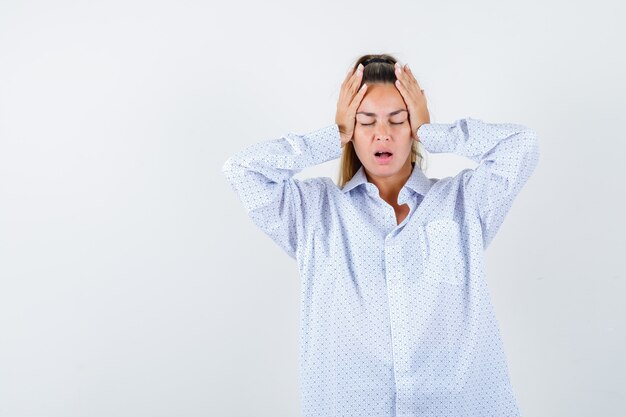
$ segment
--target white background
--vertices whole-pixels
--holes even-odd
[[[624,49],[626,7],[619,1],[473,1],[322,2],[64,1],[5,1],[0,1],[0,416],[297,416],[300,408],[297,381],[300,287],[296,263],[253,225],[220,171],[223,161],[246,146],[290,132],[304,133],[332,124],[341,81],[351,64],[363,53],[390,53],[411,66],[428,98],[432,122],[449,123],[464,117],[523,124],[538,132],[541,156],[538,168],[519,195],[487,253],[488,280],[505,345],[512,381],[524,417],[623,416],[626,341],[624,181],[626,64]],[[428,154],[426,175],[439,178],[476,165],[452,154]],[[337,176],[338,159],[300,172],[297,176]]]

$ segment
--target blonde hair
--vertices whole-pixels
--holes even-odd
[[[393,56],[386,54],[369,54],[359,57],[353,66],[353,71],[357,68],[359,64],[373,58],[381,59],[387,62],[372,62],[364,66],[363,74],[361,84],[366,83],[370,85],[374,83],[390,83],[395,85],[396,79],[394,65],[398,61]],[[338,177],[338,185],[341,189],[353,176],[360,168],[362,164],[357,155],[352,141],[346,143],[343,147]],[[416,164],[417,168],[422,169],[424,158],[419,149],[421,146],[420,142],[413,141],[411,152],[411,162]]]

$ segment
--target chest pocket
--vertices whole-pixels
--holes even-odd
[[[422,253],[425,264],[424,267],[424,272],[427,279],[432,281],[449,283],[450,284],[460,285],[464,282],[465,274],[465,267],[461,237],[461,229],[459,223],[451,219],[436,219],[425,224],[424,231],[424,237],[425,243],[422,247]]]

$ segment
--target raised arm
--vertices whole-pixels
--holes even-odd
[[[319,208],[321,188],[326,183],[319,179],[299,180],[292,177],[303,169],[341,157],[343,145],[352,139],[355,122],[355,113],[367,89],[365,85],[359,89],[363,66],[359,65],[358,69],[349,71],[342,83],[334,124],[306,134],[289,133],[279,138],[255,144],[234,155],[224,163],[222,171],[238,195],[253,222],[269,236],[293,258],[297,258],[298,249],[309,225],[308,220],[313,219]]]
[[[434,153],[449,152],[468,157],[479,164],[475,169],[467,169],[462,172],[464,192],[475,208],[480,218],[483,232],[483,245],[485,250],[496,234],[515,198],[538,164],[539,158],[539,148],[537,136],[531,129],[518,124],[494,124],[486,123],[478,119],[467,118],[458,120],[451,124],[431,123],[421,125],[417,131],[417,136],[427,150]]]
[[[303,169],[341,157],[341,140],[337,124],[333,124],[307,134],[288,133],[279,138],[256,143],[230,157],[223,165],[222,172],[238,195],[252,221],[294,259],[306,226],[306,215],[316,207],[312,206],[318,199],[321,182],[302,181],[292,177]]]

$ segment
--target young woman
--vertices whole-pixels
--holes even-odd
[[[247,147],[227,160],[222,170],[238,195],[252,221],[298,262],[301,284],[300,397],[303,416],[521,416],[510,381],[504,350],[485,279],[483,253],[493,239],[513,201],[539,162],[539,149],[535,132],[519,124],[489,124],[471,117],[449,124],[430,122],[425,95],[407,65],[401,67],[393,57],[385,54],[360,57],[342,83],[334,124],[306,134],[291,133]],[[430,152],[451,152],[475,160],[479,166],[442,179],[427,178],[422,171],[418,141]],[[302,169],[341,157],[339,186],[327,177],[299,180],[292,177]]]

